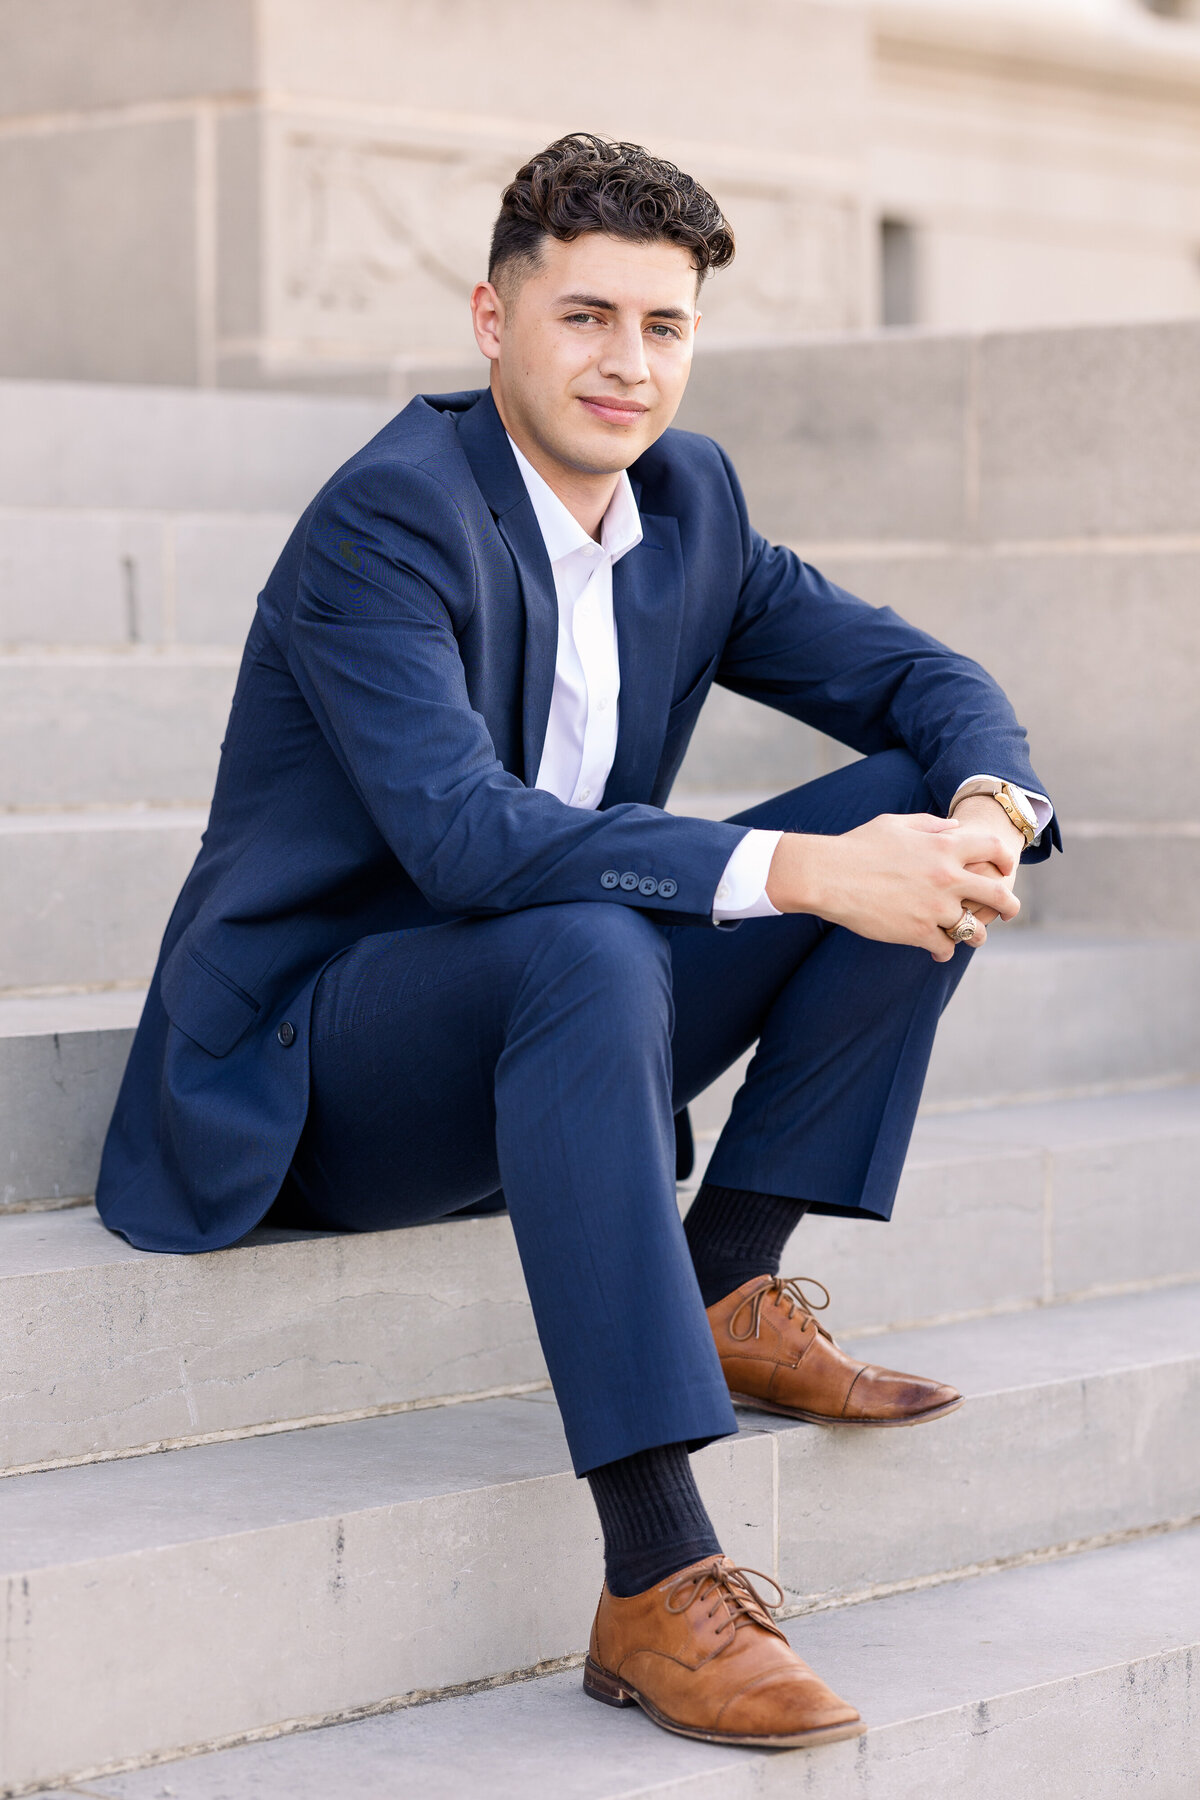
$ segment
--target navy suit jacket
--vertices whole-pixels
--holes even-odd
[[[230,1244],[261,1220],[284,1179],[307,1113],[309,1005],[321,970],[341,949],[370,934],[566,901],[649,907],[664,921],[710,924],[716,883],[746,828],[661,812],[713,680],[803,720],[863,753],[906,746],[943,809],[963,779],[984,770],[1041,792],[1010,704],[985,672],[893,614],[861,603],[752,530],[736,478],[723,452],[707,438],[670,430],[630,469],[645,537],[613,570],[622,688],[617,748],[601,811],[576,810],[534,787],[549,712],[557,642],[556,589],[533,509],[489,393],[419,397],[330,479],[300,520],[261,594],[239,673],[207,833],[168,925],[105,1147],[96,1200],[106,1223],[140,1247],[191,1252]],[[630,872],[656,883],[653,896],[612,879]]]

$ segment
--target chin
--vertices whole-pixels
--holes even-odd
[[[567,459],[581,473],[595,475],[616,474],[628,468],[643,452],[652,439],[640,433],[636,439],[607,435],[570,446]]]

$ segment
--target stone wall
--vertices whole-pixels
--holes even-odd
[[[892,604],[906,617],[979,659],[1004,684],[1030,734],[1036,764],[1059,808],[1070,852],[1049,870],[1029,872],[1027,916],[1036,922],[1165,930],[1200,928],[1200,762],[1196,690],[1200,656],[1200,323],[955,337],[887,337],[700,357],[680,422],[715,435],[734,456],[759,527],[871,602]],[[694,789],[761,789],[764,766],[776,782],[829,767],[835,752],[727,696],[717,696],[684,772]]]
[[[574,0],[68,0],[0,0],[0,375],[214,386],[281,386],[385,394],[404,390],[409,369],[459,357],[471,344],[466,297],[482,270],[499,191],[521,159],[563,130],[586,128],[649,142],[710,184],[737,227],[739,260],[705,291],[705,339],[724,346],[873,325],[879,315],[881,228],[904,247],[911,322],[951,329],[1192,314],[1200,309],[1200,30],[1108,0],[611,0],[602,15]]]
[[[610,0],[601,30],[583,0],[438,0],[103,0],[41,0],[34,29],[26,8],[0,0],[0,235],[12,273],[0,289],[0,374],[213,385],[312,385],[387,393],[406,368],[474,350],[466,299],[482,272],[500,191],[522,159],[561,132],[582,128],[649,141],[713,186],[738,222],[738,267],[712,291],[708,329],[733,340],[858,325],[868,317],[862,158],[868,64],[864,15],[824,0]]]

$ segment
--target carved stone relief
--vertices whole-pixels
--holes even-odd
[[[291,130],[284,141],[281,238],[286,250],[275,315],[277,333],[324,356],[419,356],[472,348],[466,299],[486,265],[487,246],[500,191],[511,175],[519,152],[423,145],[410,140]],[[739,244],[738,260],[704,295],[711,328],[726,341],[818,329],[838,329],[856,323],[857,212],[846,198],[717,179],[711,180],[734,224]]]
[[[427,147],[415,143],[292,133],[285,142],[282,237],[285,248],[278,328],[285,337],[344,344],[372,354],[403,355],[471,346],[466,302],[473,284],[485,270],[489,235],[500,189],[512,173],[512,157]]]

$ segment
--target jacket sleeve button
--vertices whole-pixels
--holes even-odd
[[[286,1020],[279,1025],[276,1036],[283,1047],[289,1047],[293,1044],[296,1034],[293,1024]]]
[[[678,890],[678,884],[673,878],[667,877],[658,882],[658,895],[666,900],[674,897]]]
[[[620,876],[618,872],[610,869],[604,872],[600,878],[600,885],[605,889],[610,890],[618,887],[620,880]]]
[[[659,890],[659,882],[651,876],[645,876],[639,883],[638,891],[645,897],[653,897]]]
[[[619,877],[619,885],[622,891],[631,892],[636,891],[639,886],[639,877],[635,872],[627,871]]]

